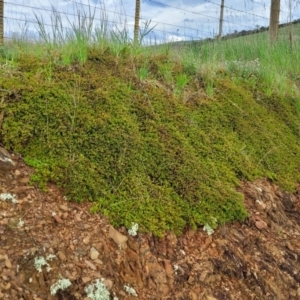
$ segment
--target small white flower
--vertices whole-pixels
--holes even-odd
[[[50,287],[50,291],[51,295],[55,295],[59,289],[63,290],[69,287],[70,285],[71,287],[71,283],[69,279],[67,279],[63,278],[59,280],[54,284]]]
[[[137,297],[137,294],[134,288],[133,288],[128,285],[124,285],[124,289],[127,293],[136,297]]]
[[[128,234],[132,236],[136,236],[138,231],[139,225],[136,223],[132,223],[132,227],[128,230]]]

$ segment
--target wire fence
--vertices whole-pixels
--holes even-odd
[[[88,24],[94,31],[98,28],[109,30],[118,34],[126,32],[128,38],[132,38],[134,25],[134,1],[121,0],[113,5],[108,5],[103,2],[98,3],[94,0],[68,1],[56,0],[43,4],[37,0],[6,0],[4,4],[4,39],[10,39],[15,38],[33,40],[40,38],[39,27],[40,20],[50,34],[58,23],[55,17],[60,16],[60,28],[66,32],[74,31],[74,24],[80,27]],[[176,6],[168,4],[166,0],[147,0],[141,4],[140,31],[148,34],[144,36],[144,43],[159,43],[163,42],[197,40],[215,38],[218,34],[221,0],[202,0],[196,5],[183,4]],[[255,1],[251,0],[244,0],[237,6],[232,7],[229,0],[225,0],[222,31],[223,35],[229,35],[235,32],[252,31],[269,26],[270,6],[270,0]],[[300,18],[300,10],[298,6],[299,1],[285,0],[292,5],[282,6],[280,12],[280,22],[285,23]]]

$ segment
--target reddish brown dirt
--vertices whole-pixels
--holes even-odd
[[[128,241],[120,247],[109,236],[110,225],[107,219],[89,212],[90,204],[79,204],[65,200],[61,190],[55,186],[50,186],[45,194],[38,189],[29,185],[29,178],[32,170],[23,163],[22,159],[12,156],[17,168],[0,172],[0,193],[14,193],[19,202],[15,205],[10,201],[0,201],[0,299],[34,300],[43,299],[89,299],[83,289],[96,279],[104,278],[113,300],[113,294],[120,299],[180,299],[185,300],[260,299],[270,299],[285,300],[300,299],[300,190],[293,195],[282,191],[277,187],[265,180],[258,180],[252,183],[244,183],[241,188],[250,217],[243,223],[238,222],[217,228],[215,234],[208,236],[201,228],[196,231],[189,230],[179,237],[169,232],[162,238],[157,238],[149,234],[139,234],[135,237],[129,236],[124,228],[116,229],[122,234],[128,237]],[[40,273],[34,268],[34,257],[45,256],[50,253],[58,256],[48,264],[52,269],[48,273],[45,266]],[[59,290],[55,296],[50,296],[50,288],[61,276],[68,279],[73,284],[63,292]],[[124,283],[135,289],[137,296],[129,295],[124,289]],[[90,250],[93,246],[99,253],[98,258],[91,258]],[[51,214],[56,212],[56,218]],[[20,221],[24,222],[22,227]]]

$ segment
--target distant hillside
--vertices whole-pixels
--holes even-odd
[[[223,36],[219,39],[218,37],[212,38],[208,38],[200,40],[186,41],[179,41],[167,43],[173,46],[179,46],[195,44],[198,45],[203,43],[212,42],[218,40],[225,40],[232,39],[245,36],[258,34],[261,33],[266,32],[269,30],[269,26],[266,27],[262,26],[261,27],[251,30],[246,30],[236,31],[232,33],[227,34]],[[281,29],[290,27],[292,25],[297,25],[297,29],[300,23],[300,19],[296,19],[298,20],[295,20],[291,23],[285,23],[279,24],[279,33],[283,30]]]

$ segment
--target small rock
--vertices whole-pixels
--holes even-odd
[[[87,266],[93,270],[97,270],[96,266],[87,260],[84,261]]]
[[[266,208],[266,204],[262,201],[258,199],[257,199],[255,203],[257,208],[260,209],[265,210]]]
[[[93,260],[97,259],[99,255],[99,253],[93,246],[90,250],[90,258]]]
[[[11,287],[11,283],[8,283],[4,286],[2,287],[6,290],[9,290]]]
[[[91,278],[89,277],[82,277],[82,280],[84,284],[85,284],[91,281]]]
[[[57,254],[57,255],[61,261],[65,261],[66,260],[66,256],[62,251],[58,251]]]
[[[79,214],[75,214],[74,217],[75,222],[81,222],[82,221]]]
[[[113,281],[109,279],[104,279],[103,283],[109,291],[110,290],[111,290],[113,286]]]
[[[11,156],[4,148],[0,147],[0,170],[3,171],[7,171],[15,169],[16,165],[14,161],[13,161]]]
[[[206,299],[209,300],[217,300],[215,297],[211,296],[206,296]]]
[[[57,222],[61,224],[63,224],[63,222],[61,218],[54,212],[52,212],[52,216],[56,221]]]
[[[85,237],[83,238],[83,242],[85,245],[89,244],[90,240],[89,237]]]
[[[103,261],[99,259],[95,259],[94,262],[98,264],[103,265]]]
[[[68,206],[66,205],[60,205],[59,208],[64,211],[67,212],[69,211]]]
[[[200,278],[199,277],[200,282],[205,282],[206,279],[208,274],[210,273],[207,271],[205,271],[201,273]]]
[[[11,267],[12,269],[12,265],[9,259],[6,259],[5,262],[5,266],[10,269]]]
[[[21,174],[21,172],[19,170],[15,170],[14,174],[15,172],[15,176],[20,176]]]
[[[116,230],[112,227],[114,226],[110,226],[109,229],[109,237],[114,240],[114,241],[118,246],[122,246],[127,242],[128,238],[124,235],[120,233]]]
[[[198,300],[198,297],[196,293],[192,292],[190,292],[190,296],[191,300]]]
[[[267,224],[262,220],[260,218],[256,218],[255,226],[259,229],[261,229],[259,230],[267,228]]]
[[[195,282],[195,278],[193,276],[189,276],[188,281],[189,284],[193,284]]]

